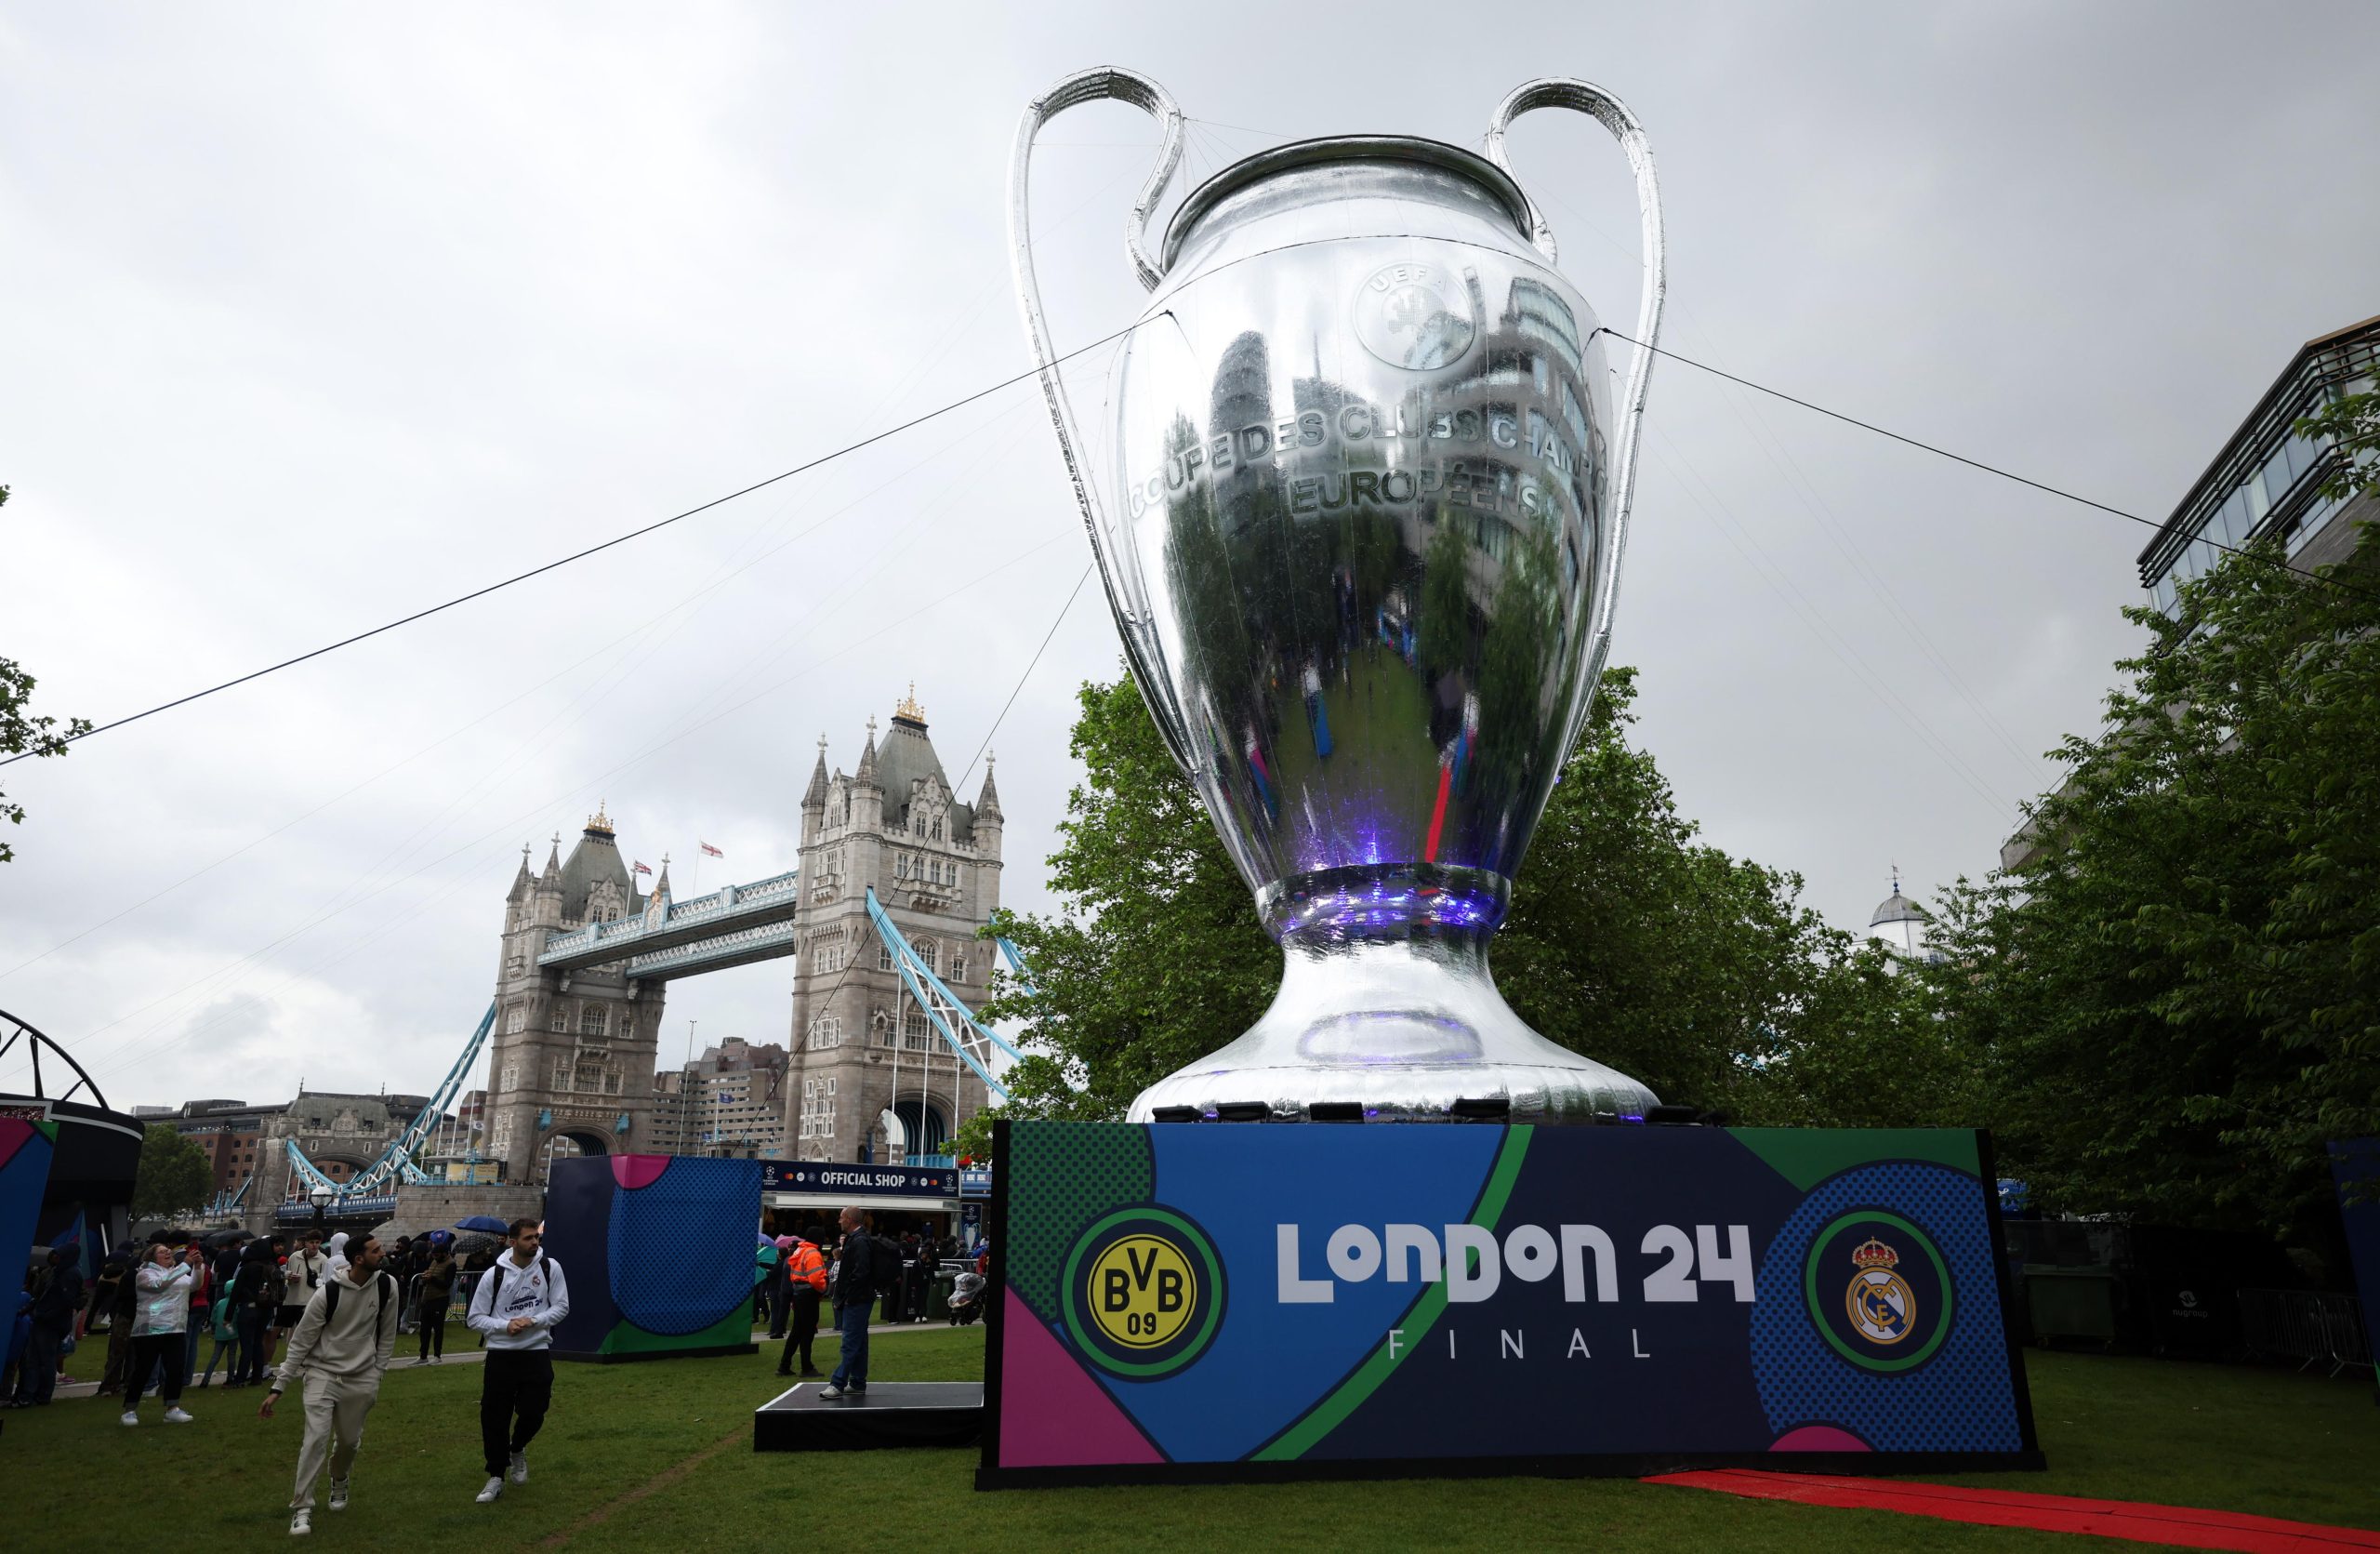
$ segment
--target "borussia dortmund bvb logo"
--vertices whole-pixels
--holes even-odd
[[[1203,1353],[1219,1324],[1225,1295],[1223,1268],[1206,1234],[1184,1215],[1151,1205],[1118,1211],[1101,1219],[1079,1237],[1068,1257],[1061,1293],[1065,1327],[1088,1359],[1110,1374],[1131,1378],[1154,1377],[1178,1370]]]
[[[1911,1220],[1883,1209],[1856,1209],[1839,1216],[1819,1232],[1811,1244],[1803,1274],[1810,1318],[1832,1350],[1861,1369],[1886,1374],[1913,1370],[1932,1358],[1949,1334],[1954,1316],[1954,1292],[1945,1261],[1928,1235]]]

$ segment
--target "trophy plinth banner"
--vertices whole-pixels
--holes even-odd
[[[985,1420],[978,1488],[1501,1473],[1626,1475],[1727,1468],[1851,1474],[2039,1469],[2043,1464],[2015,1340],[1989,1137],[1967,1130],[1199,1127],[1005,1121],[995,1127],[991,1239],[997,1310],[985,1356]]]
[[[1011,173],[1013,255],[1026,323],[1131,671],[1287,958],[1282,990],[1253,1029],[1142,1094],[1132,1119],[1640,1121],[1655,1098],[1640,1082],[1545,1040],[1514,1015],[1495,988],[1487,955],[1538,818],[1587,714],[1607,644],[1650,351],[1640,347],[1615,408],[1603,327],[1558,269],[1546,223],[1502,163],[1503,127],[1521,112],[1555,105],[1590,112],[1619,138],[1637,174],[1648,276],[1634,339],[1656,339],[1662,277],[1659,201],[1641,128],[1616,99],[1575,80],[1530,82],[1497,110],[1482,154],[1419,138],[1349,136],[1283,146],[1228,167],[1185,198],[1154,256],[1143,228],[1180,154],[1181,112],[1157,83],[1120,69],[1071,76],[1026,110]],[[1089,472],[1041,313],[1025,231],[1029,152],[1039,126],[1066,107],[1097,98],[1129,100],[1156,115],[1167,139],[1126,230],[1128,255],[1154,295],[1110,373],[1114,458]]]

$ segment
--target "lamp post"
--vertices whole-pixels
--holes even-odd
[[[312,1227],[318,1233],[325,1229],[325,1210],[337,1195],[330,1187],[318,1185],[312,1189],[309,1196],[313,1209]]]

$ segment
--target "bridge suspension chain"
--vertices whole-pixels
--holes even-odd
[[[384,1148],[379,1156],[362,1172],[343,1183],[328,1177],[306,1155],[294,1136],[284,1141],[292,1171],[313,1188],[328,1189],[338,1200],[375,1195],[392,1189],[398,1182],[425,1183],[431,1178],[414,1162],[414,1155],[445,1114],[478,1059],[492,1030],[497,1009],[493,1001],[461,1054],[413,1122]]]
[[[1024,1055],[997,1031],[980,1022],[919,956],[884,910],[871,886],[866,892],[866,904],[870,920],[909,992],[948,1046],[972,1068],[998,1101],[1009,1099],[1008,1088],[990,1071],[997,1054],[1016,1061]],[[1022,960],[1013,947],[1001,940],[1003,948],[1021,969]],[[897,1028],[892,1034],[895,1043],[902,1039]]]

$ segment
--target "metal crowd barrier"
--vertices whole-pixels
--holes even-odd
[[[418,1326],[416,1305],[422,1275],[414,1273],[403,1280],[402,1287],[402,1311],[399,1330],[401,1334],[413,1334]],[[458,1305],[468,1308],[470,1292],[477,1280],[473,1276],[467,1283],[465,1275],[459,1268],[450,1285],[449,1301],[443,1316],[450,1320]]]
[[[2242,1289],[2238,1292],[2244,1340],[2251,1350],[2262,1356],[2297,1361],[2300,1371],[2316,1364],[2327,1364],[2333,1377],[2350,1368],[2368,1369],[2373,1365],[2373,1351],[2356,1298],[2347,1295],[2266,1289]]]

